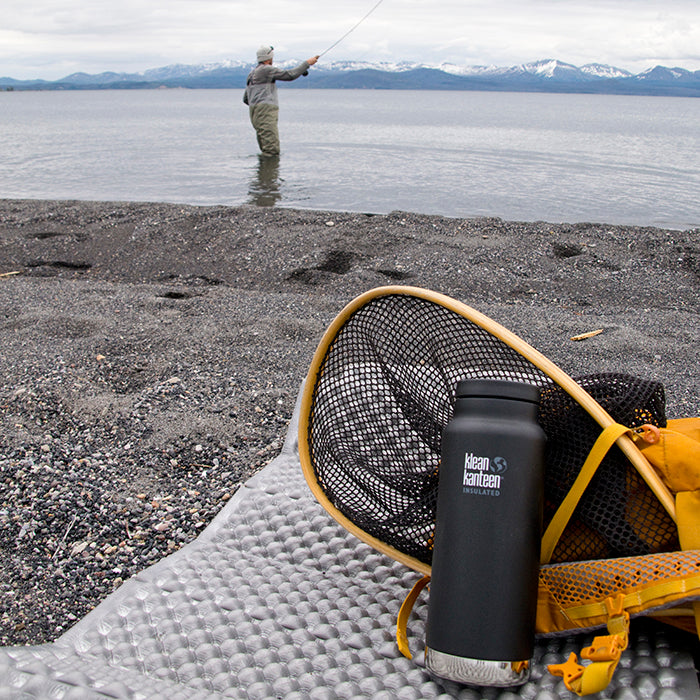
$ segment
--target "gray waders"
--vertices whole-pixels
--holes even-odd
[[[279,155],[280,151],[280,143],[278,129],[278,121],[279,107],[276,105],[262,103],[249,106],[250,120],[256,131],[257,139],[261,152],[265,155]]]

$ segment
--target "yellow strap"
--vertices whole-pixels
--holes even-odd
[[[624,594],[624,608],[629,609],[635,608],[635,612],[643,612],[651,608],[658,608],[660,603],[681,603],[686,601],[690,598],[697,598],[700,593],[700,575],[693,576],[682,576],[651,585],[641,590],[632,590],[629,594]],[[606,614],[605,602],[595,602],[565,609],[565,614],[569,619],[577,621]]]
[[[618,634],[594,638],[592,646],[582,650],[581,657],[593,661],[585,666],[578,665],[575,653],[571,653],[566,663],[555,665],[549,665],[548,669],[552,675],[563,677],[566,688],[580,696],[584,696],[604,691],[611,681],[620,659],[621,654],[627,646],[627,635]]]
[[[676,494],[676,506],[680,545],[683,550],[700,549],[700,491],[694,491],[683,491]],[[696,601],[693,605],[696,627],[696,632],[700,637],[700,603]]]
[[[409,648],[407,636],[407,627],[408,619],[414,606],[415,602],[423,589],[430,582],[430,576],[425,575],[415,583],[411,590],[406,597],[401,606],[397,620],[397,627],[396,632],[399,651],[408,659],[412,659],[412,655]]]
[[[572,652],[565,663],[548,665],[548,670],[552,675],[563,678],[565,687],[580,696],[601,692],[607,688],[613,676],[620,659],[621,654],[627,646],[627,635],[618,634],[594,638],[592,646],[582,650],[581,657],[592,660],[590,664],[583,666],[579,664],[576,655]]]
[[[567,689],[579,696],[583,696],[603,691],[609,685],[618,661],[594,662],[586,666],[581,666],[578,662],[576,654],[572,652],[565,663],[548,665],[548,670],[552,675],[562,678]]]
[[[581,679],[579,695],[583,696],[601,692],[606,689],[613,677],[618,662],[618,660],[603,662],[594,662],[586,666]]]
[[[542,540],[540,563],[545,564],[550,562],[553,552],[581,497],[594,475],[598,467],[609,450],[619,437],[630,430],[621,424],[613,423],[604,429],[593,446],[569,492],[555,514],[548,527]]]
[[[554,676],[562,677],[566,688],[580,696],[601,692],[606,689],[610,682],[623,652],[627,648],[630,619],[624,608],[624,596],[620,594],[615,599],[609,598],[604,601],[609,615],[607,626],[609,635],[595,637],[592,645],[581,650],[581,658],[592,662],[585,666],[580,665],[575,654],[571,653],[565,663],[549,665],[547,670]]]

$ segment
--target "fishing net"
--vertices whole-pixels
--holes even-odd
[[[376,297],[355,310],[327,342],[313,381],[306,439],[313,477],[331,504],[359,529],[423,564],[431,563],[442,432],[452,416],[455,386],[460,379],[502,379],[533,384],[541,389],[540,422],[547,436],[545,490],[545,528],[570,488],[601,429],[579,404],[528,359],[475,322],[432,300],[403,293]],[[623,453],[613,446],[591,481],[555,550],[552,562],[649,554],[678,547],[675,524]],[[582,377],[577,380],[617,421],[631,428],[647,423],[665,427],[663,386],[655,382],[618,374],[601,374]]]

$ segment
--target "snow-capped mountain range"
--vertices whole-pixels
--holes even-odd
[[[289,87],[325,88],[441,89],[460,90],[499,90],[700,96],[700,71],[658,66],[638,74],[608,65],[593,63],[578,67],[552,58],[508,67],[475,65],[462,66],[449,63],[433,64],[402,62],[395,63],[383,62],[378,63],[342,61],[328,62],[320,61],[305,79],[290,83]],[[226,61],[217,63],[193,65],[174,64],[137,73],[119,73],[109,72],[97,74],[75,73],[56,81],[0,79],[0,89],[93,89],[178,87],[197,88],[243,88],[252,64],[239,61]],[[277,64],[282,67],[290,67],[299,63],[293,60]]]
[[[352,71],[364,69],[376,69],[388,72],[404,72],[417,69],[435,69],[449,74],[463,76],[487,76],[510,75],[520,73],[525,73],[549,78],[562,77],[581,77],[607,78],[630,77],[634,74],[625,70],[602,64],[589,64],[579,67],[553,59],[548,59],[535,62],[508,67],[500,67],[492,65],[472,65],[462,66],[449,63],[431,64],[402,62],[398,63],[373,63],[341,62],[331,63],[328,67],[318,66],[322,69],[344,71]]]

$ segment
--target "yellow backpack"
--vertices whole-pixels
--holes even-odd
[[[548,436],[545,477],[545,506],[536,631],[541,636],[608,628],[580,654],[548,668],[580,696],[605,689],[627,644],[630,616],[648,615],[695,633],[698,629],[700,590],[700,418],[666,420],[663,388],[658,382],[617,374],[592,375],[575,380],[517,336],[474,309],[438,293],[411,287],[382,287],[358,297],[342,311],[327,330],[312,360],[302,398],[298,448],[306,480],[318,501],[343,526],[366,543],[424,575],[405,599],[397,623],[398,648],[410,658],[405,627],[414,603],[430,576],[442,429],[451,419],[454,387],[461,378],[509,379],[537,385],[542,396],[539,420]]]

